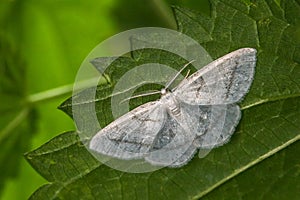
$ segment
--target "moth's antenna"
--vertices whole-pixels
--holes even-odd
[[[190,64],[196,60],[193,60],[189,62],[182,67],[177,73],[167,84],[165,88],[169,88],[169,87],[175,80],[184,69]]]
[[[155,92],[150,92],[142,94],[136,95],[137,96],[132,96],[121,101],[120,104],[131,99],[132,99],[140,97],[147,96],[155,94],[158,94],[162,92],[160,91],[153,91]]]
[[[185,79],[189,76],[190,72],[190,69],[189,69],[185,77]]]
[[[186,78],[187,80],[188,75],[189,77],[190,70],[191,69],[189,69],[185,77],[176,87],[171,90],[173,92],[177,89],[178,85],[182,84],[180,83],[183,82]]]

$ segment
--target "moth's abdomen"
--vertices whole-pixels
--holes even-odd
[[[181,112],[180,109],[180,105],[173,94],[171,93],[170,93],[166,94],[166,95],[162,97],[162,103],[166,105],[169,112],[174,116],[180,116]]]
[[[173,115],[175,116],[179,116],[181,113],[180,112],[180,108],[178,104],[176,106],[174,103],[174,107],[171,107],[169,108]]]

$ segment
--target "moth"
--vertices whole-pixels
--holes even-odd
[[[183,79],[175,89],[171,90],[167,87],[160,91],[161,99],[146,103],[134,109],[120,117],[99,131],[90,141],[89,148],[95,152],[123,160],[142,159],[151,164],[157,166],[179,167],[188,163],[192,158],[198,149],[212,149],[227,143],[230,139],[241,117],[241,112],[239,107],[236,103],[240,102],[249,90],[254,76],[256,61],[256,50],[252,48],[243,48],[232,52],[214,61],[187,77]]]

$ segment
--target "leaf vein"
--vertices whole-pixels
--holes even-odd
[[[228,176],[224,178],[217,182],[213,185],[197,195],[192,198],[194,199],[198,199],[209,193],[224,183],[241,173],[255,165],[260,162],[271,156],[287,147],[288,146],[294,143],[300,139],[300,134],[295,137],[281,145],[268,152],[267,153],[262,155],[256,159],[250,162],[246,165],[236,170]]]

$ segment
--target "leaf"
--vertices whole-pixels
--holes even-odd
[[[33,135],[35,128],[34,124],[36,116],[36,112],[26,105],[25,97],[26,93],[24,74],[25,70],[24,63],[18,51],[7,41],[5,36],[1,33],[0,46],[0,95],[1,99],[0,110],[1,115],[0,122],[0,144],[1,148],[0,157],[0,168],[1,172],[0,179],[0,193],[8,177],[15,177],[18,173],[18,167],[23,153],[28,150],[29,145],[28,141]]]
[[[236,177],[207,195],[202,199],[249,199],[247,198],[256,199],[297,199],[300,195],[300,186],[299,182],[300,174],[299,159],[296,155],[300,154],[300,142],[298,141],[279,152],[265,161],[259,164],[254,168],[252,168]]]
[[[210,18],[189,10],[175,7],[174,11],[178,25],[180,31],[189,35],[201,43],[214,59],[240,47],[253,47],[258,49],[258,60],[254,82],[249,93],[241,105],[243,116],[241,121],[229,143],[210,152],[205,158],[201,159],[195,156],[189,164],[177,169],[164,168],[150,173],[138,174],[133,174],[117,171],[99,163],[93,158],[83,146],[76,133],[65,133],[55,138],[48,143],[26,155],[27,159],[34,168],[51,183],[43,186],[32,195],[30,199],[143,199],[195,199],[203,197],[208,199],[231,198],[237,198],[280,199],[287,196],[291,199],[297,199],[299,195],[299,161],[296,156],[299,151],[300,127],[300,39],[299,35],[300,3],[295,0],[276,2],[272,0],[258,1],[253,2],[242,0],[211,0],[212,10]],[[112,120],[110,112],[107,108],[112,88],[122,74],[116,71],[116,63],[111,66],[110,76],[114,78],[111,85],[98,87],[96,99],[96,111],[104,113],[99,121],[104,124]],[[156,62],[168,60],[174,62],[171,55],[160,52],[150,50],[142,52],[133,53],[133,63],[151,61]],[[60,106],[66,113],[70,114],[72,104],[70,99]],[[128,69],[133,66],[121,61],[118,65]],[[78,105],[84,111],[86,104]],[[84,96],[88,90],[78,94]],[[136,60],[137,55],[142,59]],[[136,100],[136,104],[143,103]],[[177,59],[178,65],[182,62]],[[279,196],[274,195],[280,191]],[[276,191],[277,187],[281,189]]]

